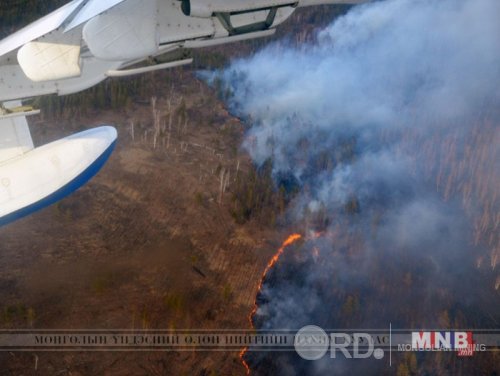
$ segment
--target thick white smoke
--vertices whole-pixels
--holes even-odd
[[[250,131],[246,145],[257,164],[273,156],[276,170],[291,169],[300,177],[300,166],[290,166],[289,151],[302,137],[320,142],[319,146],[328,143],[346,129],[351,133],[353,128],[372,132],[381,128],[416,126],[434,126],[456,121],[461,123],[473,116],[485,101],[499,98],[498,88],[500,49],[500,2],[492,0],[393,0],[357,7],[320,33],[316,44],[299,48],[287,48],[277,43],[256,54],[253,58],[237,61],[224,73],[224,78],[230,83],[234,93],[233,104],[237,110],[250,116],[255,125]],[[289,121],[292,116],[298,117],[296,122]]]
[[[311,323],[332,327],[347,322],[339,320],[342,302],[330,299],[353,294],[361,301],[365,314],[359,313],[352,325],[383,325],[390,320],[409,325],[437,327],[447,321],[425,314],[431,305],[439,313],[454,305],[460,313],[449,319],[463,324],[490,326],[498,319],[498,293],[495,289],[495,270],[499,249],[498,196],[500,161],[498,153],[500,88],[500,0],[388,0],[356,7],[317,34],[316,43],[298,47],[275,43],[250,58],[236,61],[226,70],[216,73],[231,90],[230,108],[250,124],[244,145],[257,165],[272,160],[275,177],[292,176],[302,190],[292,203],[289,218],[302,223],[315,213],[326,212],[325,230],[335,233],[348,231],[362,239],[355,260],[338,248],[340,241],[323,240],[303,247],[318,247],[325,261],[285,259],[273,282],[264,287],[256,317],[261,327],[298,327]],[[472,303],[488,314],[478,314],[472,323],[466,313]],[[481,260],[489,260],[491,267],[480,276],[476,268]],[[322,373],[314,366],[301,364],[301,373]],[[344,293],[325,293],[324,285],[340,290]],[[470,284],[458,287],[464,275],[470,276]],[[399,278],[406,273],[410,282]],[[443,290],[437,293],[436,284]]]

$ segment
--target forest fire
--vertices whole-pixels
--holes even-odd
[[[249,319],[254,328],[299,328],[312,322],[322,327],[378,328],[396,320],[405,326],[452,328],[467,327],[498,328],[498,292],[500,288],[498,265],[500,259],[498,170],[499,110],[498,73],[499,49],[488,28],[497,30],[498,22],[489,16],[499,7],[495,0],[462,0],[460,8],[451,0],[422,2],[402,1],[377,2],[365,8],[355,8],[339,21],[322,30],[311,44],[297,48],[280,44],[273,46],[248,59],[238,60],[221,74],[231,93],[230,103],[234,112],[252,122],[244,146],[258,167],[272,160],[272,172],[277,186],[297,190],[286,211],[286,222],[300,229],[307,241],[308,252],[283,252],[287,241],[270,261],[260,282],[258,295]],[[329,359],[314,363],[304,361],[291,352],[258,352],[249,347],[240,356],[255,374],[299,375],[340,374],[379,374],[385,371],[383,363],[360,362],[349,366]],[[473,373],[474,367],[490,370],[494,361],[487,357],[467,366],[448,359],[437,361],[430,355],[419,360],[418,369],[410,358],[400,359],[397,374],[446,372],[451,369],[456,373]],[[473,49],[469,40],[479,40],[489,55]],[[280,75],[262,75],[280,65]],[[325,233],[308,233],[309,228],[320,229]],[[448,19],[446,23],[435,22],[435,17]],[[474,27],[461,29],[464,20]]]
[[[279,260],[285,249],[299,240],[302,239],[302,235],[297,233],[293,233],[283,242],[281,246],[278,250],[273,256],[268,263],[264,271],[261,279],[258,286],[256,298],[261,290],[264,282],[268,273],[274,266]],[[246,370],[248,376],[250,373],[250,368],[247,362],[245,361],[244,356],[248,349],[248,346],[242,349],[239,355],[241,361]],[[253,317],[258,309],[257,302],[257,298],[254,302],[254,306],[249,316],[250,325],[253,329]]]
[[[274,266],[278,262],[286,247],[291,245],[302,238],[302,235],[298,234],[299,233],[294,233],[287,238],[282,244],[281,246],[268,263],[264,271],[261,279],[258,286],[257,295],[261,290],[264,282],[268,273]],[[250,323],[253,327],[252,319],[256,312],[258,307],[255,299],[254,306],[251,312],[249,318]]]

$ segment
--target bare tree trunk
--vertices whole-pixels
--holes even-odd
[[[135,142],[135,127],[134,120],[131,120],[130,123],[130,130],[132,141]]]
[[[230,172],[228,169],[224,182],[223,189],[223,193],[225,193],[227,186],[228,188],[230,176]]]
[[[153,149],[156,149],[158,138],[160,134],[160,129],[161,111],[157,109],[157,98],[158,97],[155,96],[151,97],[151,101],[153,120],[153,126],[154,130],[153,139]]]
[[[222,204],[224,185],[225,170],[226,169],[222,168],[220,174],[220,183],[219,200],[219,204]]]

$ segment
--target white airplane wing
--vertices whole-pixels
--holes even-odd
[[[156,70],[184,64],[189,61],[188,50],[244,40],[268,36],[300,6],[339,3],[358,3],[366,0],[171,0],[73,0],[64,6],[8,37],[0,42],[0,102],[54,93],[61,95],[73,93],[90,87],[111,76],[133,74],[155,70],[147,66],[124,69],[150,60],[157,62]]]

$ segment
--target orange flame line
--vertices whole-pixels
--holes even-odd
[[[257,292],[261,291],[263,284],[268,273],[274,266],[278,262],[286,247],[290,246],[297,241],[302,238],[302,234],[294,233],[287,238],[282,244],[278,250],[273,256],[268,263],[263,273],[260,281],[258,287]],[[241,361],[243,365],[246,369],[247,375],[250,375],[250,368],[248,364],[244,359],[244,356],[248,349],[248,346],[242,349],[239,355]],[[258,308],[257,304],[257,300],[254,301],[254,306],[248,318],[251,326],[253,328],[252,318],[255,314]]]
[[[247,362],[245,361],[244,356],[248,349],[248,347],[246,347],[242,349],[239,355],[241,362],[242,363],[246,370],[246,374],[249,375],[250,375],[250,368]]]

